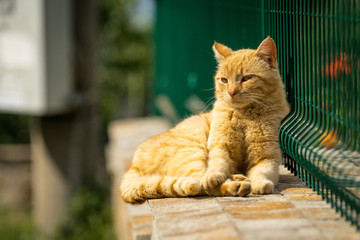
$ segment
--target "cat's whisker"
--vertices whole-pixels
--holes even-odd
[[[253,100],[253,102],[254,102],[263,107],[265,107],[269,109],[273,109],[273,103],[262,95],[258,94],[254,94],[256,93],[252,94],[248,94],[244,95],[246,96]]]
[[[203,110],[202,108],[201,113],[208,111],[209,107],[215,102],[216,98],[214,97],[210,98],[204,105]]]
[[[266,100],[262,98],[263,99],[259,99],[255,97],[252,97],[252,101],[263,108],[266,108],[266,110],[271,110],[275,109],[273,105],[272,103],[271,105],[271,102]]]
[[[264,108],[267,106],[260,101],[254,98],[252,98],[252,102],[255,103],[261,107]]]
[[[210,88],[206,89],[199,89],[202,91],[214,91],[216,89],[214,88]]]

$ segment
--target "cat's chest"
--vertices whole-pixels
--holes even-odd
[[[228,143],[227,143],[229,151],[232,156],[232,158],[243,158],[243,157],[246,152],[246,130],[247,120],[235,113],[234,112],[228,123]]]
[[[229,130],[227,134],[228,134],[229,144],[228,143],[229,148],[236,152],[246,151],[246,149],[250,142],[254,140],[253,137],[261,138],[264,131],[264,126],[266,125],[261,118],[253,119],[255,118],[249,118],[240,113],[234,112],[229,120],[228,125]]]
[[[242,136],[244,137],[246,129],[250,125],[248,124],[253,125],[252,121],[249,121],[249,119],[245,118],[242,114],[235,111],[233,112],[232,112],[230,117],[229,118],[228,126],[233,132],[234,136]]]

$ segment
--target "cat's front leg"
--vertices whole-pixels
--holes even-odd
[[[228,138],[224,133],[225,131],[220,128],[213,128],[210,132],[210,136],[208,142],[208,149],[207,170],[201,182],[202,186],[205,190],[214,189],[218,187],[223,183],[233,174],[235,169],[233,161],[231,160],[229,150],[227,146]]]
[[[248,177],[250,178],[252,191],[255,194],[269,194],[273,192],[274,187],[278,180],[279,170],[279,165],[281,160],[280,149],[277,141],[268,141],[260,139],[254,142],[249,144],[249,150],[248,155],[250,163],[251,168],[248,172]]]
[[[229,120],[233,114],[232,112],[227,110],[228,109],[223,109],[222,105],[215,103],[214,109],[212,113],[212,118],[207,145],[208,153],[207,166],[207,170],[201,181],[202,187],[206,190],[214,189],[218,187],[227,180],[234,171],[233,163],[230,157],[229,149],[228,144],[231,138],[231,134],[230,129],[233,129],[228,125],[230,124]]]
[[[202,186],[205,190],[214,189],[221,185],[223,183],[227,180],[231,173],[229,165],[230,159],[228,155],[228,153],[220,148],[218,148],[211,151],[209,152],[208,161],[208,165],[207,170],[201,181]]]
[[[268,194],[272,193],[276,184],[278,180],[279,163],[277,160],[273,159],[269,159],[267,160],[263,160],[255,165],[256,166],[252,167],[248,174],[248,175],[251,180],[251,189],[252,193],[257,194]]]

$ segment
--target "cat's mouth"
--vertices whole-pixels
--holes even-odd
[[[232,96],[231,96],[228,94],[223,94],[220,98],[224,100],[226,102],[237,108],[240,108],[245,107],[251,103],[251,96],[245,93],[237,93],[236,95]]]
[[[229,96],[226,97],[226,100],[235,107],[238,108],[242,108],[247,106],[251,104],[258,104],[259,100],[258,102],[257,98],[248,94],[244,93],[245,94],[239,94],[233,97]],[[263,105],[262,103],[261,105]]]
[[[227,97],[227,101],[234,105],[238,106],[236,107],[241,107],[245,106],[249,104],[249,99],[245,96],[239,95],[237,95],[233,97],[229,96]]]

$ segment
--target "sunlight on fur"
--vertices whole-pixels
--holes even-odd
[[[246,49],[234,51],[224,45],[215,42],[213,49],[218,64],[215,79],[215,95],[216,99],[212,111],[189,117],[167,132],[160,134],[149,139],[138,147],[134,155],[130,168],[123,177],[120,188],[122,198],[129,203],[141,203],[150,198],[208,195],[217,196],[246,196],[251,192],[255,194],[268,194],[272,192],[278,179],[278,170],[281,158],[277,136],[280,122],[289,111],[282,81],[277,65],[276,48],[273,38],[267,37],[256,50]]]

